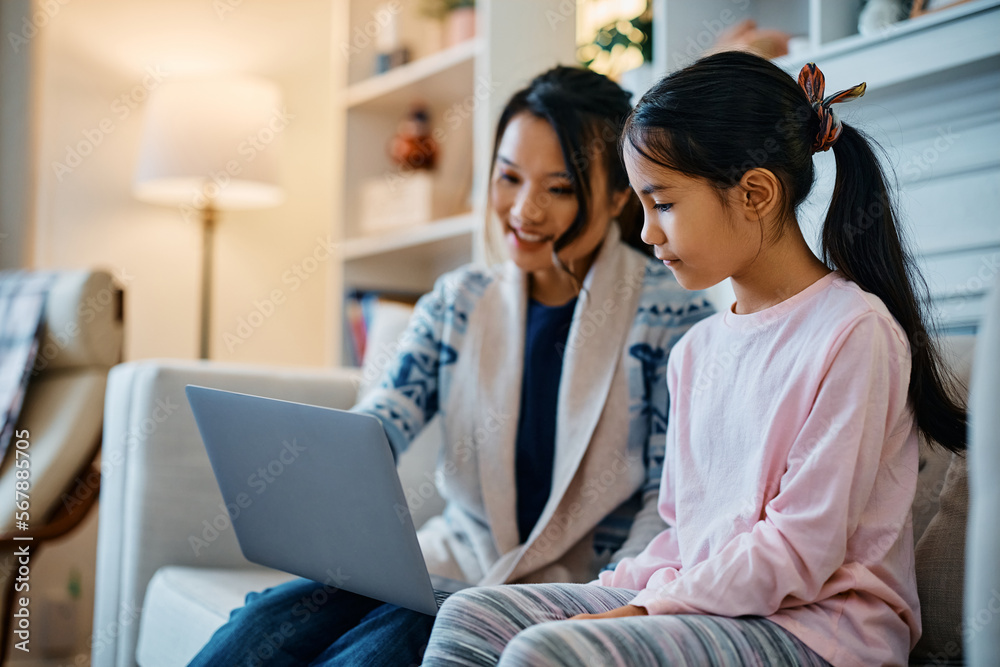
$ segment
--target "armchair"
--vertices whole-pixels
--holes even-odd
[[[24,549],[33,557],[47,541],[56,539],[72,531],[83,520],[96,499],[99,476],[93,464],[100,447],[105,384],[109,368],[120,360],[123,338],[123,291],[105,271],[76,270],[30,274],[14,273],[8,285],[23,279],[39,279],[47,284],[41,316],[40,341],[14,434],[0,469],[0,595],[4,616],[0,650],[18,638],[9,630],[16,600],[32,600],[22,594],[15,596],[15,578]],[[28,511],[15,512],[16,488],[26,470],[29,474]],[[19,519],[27,513],[29,519],[23,523]]]

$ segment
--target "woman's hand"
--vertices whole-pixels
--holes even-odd
[[[606,612],[599,614],[580,614],[572,617],[568,620],[593,620],[619,618],[631,616],[643,616],[649,614],[645,608],[631,605],[628,605]]]

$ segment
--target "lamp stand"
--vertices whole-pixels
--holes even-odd
[[[212,260],[213,254],[215,219],[216,210],[210,201],[201,209],[203,233],[202,254],[201,287],[200,342],[200,359],[209,359],[209,349],[211,305],[211,286],[213,270]]]

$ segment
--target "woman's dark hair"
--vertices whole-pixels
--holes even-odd
[[[625,124],[621,150],[633,149],[651,162],[705,180],[721,192],[736,185],[748,170],[762,167],[772,172],[781,184],[784,224],[794,224],[794,212],[808,195],[814,180],[812,147],[821,123],[804,90],[782,69],[765,59],[744,52],[732,51],[708,56],[660,80],[641,99]],[[908,394],[919,430],[927,437],[955,453],[966,449],[966,409],[954,395],[955,381],[945,369],[928,333],[914,287],[916,283],[926,296],[926,286],[899,237],[898,218],[889,185],[868,137],[846,123],[832,148],[836,163],[836,182],[822,232],[823,258],[826,264],[882,300],[909,339],[912,357]]]
[[[617,147],[623,124],[631,111],[630,94],[607,77],[587,69],[558,66],[534,78],[529,85],[512,96],[503,110],[498,121],[493,150],[493,166],[495,170],[498,148],[508,125],[515,116],[525,112],[548,122],[556,132],[578,204],[578,211],[572,224],[553,244],[557,253],[584,233],[590,214],[592,198],[590,175],[595,160],[603,165],[610,194],[629,188],[629,181]],[[652,255],[652,249],[640,239],[643,220],[642,209],[634,193],[630,192],[629,199],[618,218],[624,242],[648,255]]]

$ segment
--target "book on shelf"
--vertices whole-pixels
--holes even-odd
[[[367,355],[377,350],[385,354],[405,325],[414,305],[422,294],[405,292],[353,289],[345,295],[344,306],[345,338],[348,343],[349,361],[353,366],[361,366]]]

